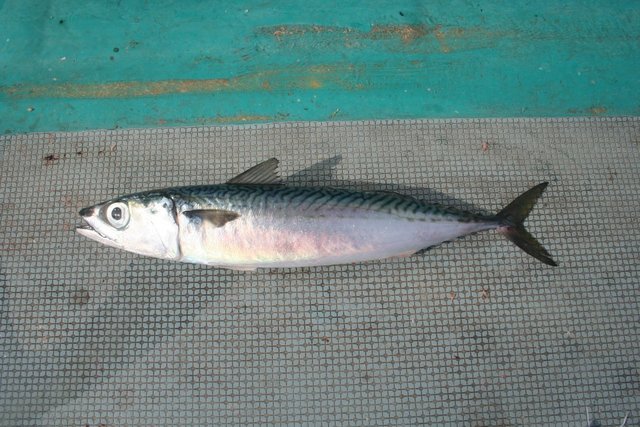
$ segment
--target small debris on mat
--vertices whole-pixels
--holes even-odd
[[[450,303],[451,302],[453,303],[457,295],[454,291],[452,291],[449,294]]]
[[[108,149],[104,148],[99,150],[98,153],[98,155],[105,155],[107,152],[112,153],[116,151],[117,149],[117,143],[114,143],[110,145]]]
[[[43,158],[46,167],[47,166],[48,166],[56,163],[60,158],[61,157],[57,154],[49,154]]]
[[[589,409],[588,406],[586,411],[587,413],[587,427],[601,427],[602,425],[598,420],[594,418],[595,419],[591,420]],[[629,412],[626,412],[623,420],[619,427],[625,427],[629,417]]]
[[[66,195],[61,198],[62,205],[67,208],[71,208],[75,206],[73,199],[70,195]]]
[[[77,305],[85,305],[89,302],[90,298],[90,293],[85,289],[79,289],[72,294],[70,299],[72,304]]]

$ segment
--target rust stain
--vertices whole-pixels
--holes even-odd
[[[314,89],[318,89],[322,87],[322,83],[317,80],[313,79],[309,82],[309,84],[310,88]]]
[[[390,39],[398,39],[407,44],[424,37],[429,33],[428,27],[423,24],[411,24],[407,25],[393,24],[377,24],[372,26],[370,30],[366,31],[359,30],[348,27],[332,26],[310,25],[281,25],[273,27],[263,27],[260,31],[264,34],[268,34],[273,36],[280,41],[285,37],[298,36],[303,36],[309,34],[333,34],[345,36],[345,38],[355,38],[375,40]]]
[[[443,53],[447,53],[451,52],[451,48],[449,46],[447,42],[447,33],[441,29],[443,28],[441,27],[443,26],[439,25],[435,28],[434,32],[434,36],[438,41],[440,45],[440,48]]]
[[[374,39],[381,38],[391,38],[398,37],[403,43],[408,44],[427,35],[428,31],[427,26],[420,24],[417,25],[374,25],[368,34]]]
[[[571,108],[567,110],[567,113],[574,115],[582,114],[597,115],[601,115],[606,114],[608,110],[606,107],[600,105],[596,105],[585,109]]]
[[[269,27],[263,27],[262,32],[268,34],[272,35],[279,40],[286,36],[295,36],[293,35],[301,36],[310,33],[316,34],[323,33],[332,33],[347,34],[352,32],[353,30],[347,27],[316,25],[279,25],[281,26]]]
[[[234,116],[216,117],[212,120],[218,123],[230,123],[247,122],[268,121],[273,119],[269,116],[259,115],[236,115]]]
[[[476,46],[482,46],[509,35],[503,32],[488,32],[481,28],[443,27],[442,25],[428,26],[424,24],[375,24],[367,31],[347,27],[308,25],[282,25],[271,27],[262,27],[259,31],[260,33],[273,36],[281,43],[288,38],[298,38],[310,35],[327,35],[325,42],[342,42],[345,47],[359,47],[358,40],[398,40],[404,44],[409,45],[419,40],[436,41],[439,49],[443,53],[449,53],[454,50]],[[461,40],[466,41],[461,45]]]
[[[355,67],[350,64],[329,64],[260,71],[231,78],[170,80],[148,82],[142,81],[130,81],[103,83],[90,83],[86,84],[70,83],[47,84],[43,85],[35,84],[20,84],[9,86],[0,86],[0,93],[16,99],[37,98],[72,98],[76,99],[93,98],[126,98],[149,97],[173,94],[210,93],[225,91],[238,91],[271,90],[275,83],[276,87],[288,89],[318,89],[325,86],[326,82],[331,81],[337,84],[343,84],[344,73],[353,71]]]
[[[587,110],[590,114],[595,115],[601,115],[606,113],[607,112],[607,108],[603,106],[593,106]]]
[[[331,65],[313,65],[308,67],[307,70],[312,74],[328,74],[338,72],[342,72],[352,70],[355,68],[351,63],[346,65],[339,66]]]
[[[221,90],[229,86],[229,79],[211,79],[191,80],[170,80],[150,82],[134,81],[86,84],[66,83],[47,85],[17,85],[6,87],[0,87],[0,92],[16,98],[37,98],[41,97],[64,98],[127,98],[134,97],[155,96],[163,94],[176,93],[212,92]]]
[[[274,120],[274,117],[262,115],[240,114],[239,115],[229,116],[198,117],[188,120],[177,118],[174,119],[170,118],[167,119],[163,118],[152,122],[158,125],[178,125],[193,122],[204,125],[214,123],[220,123],[229,124],[247,122],[262,122]]]

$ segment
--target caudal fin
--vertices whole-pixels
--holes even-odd
[[[500,221],[502,225],[499,229],[501,233],[527,253],[546,264],[552,266],[557,266],[557,264],[546,250],[525,228],[523,223],[529,214],[536,202],[547,186],[549,182],[544,182],[523,193],[498,213],[496,217]]]

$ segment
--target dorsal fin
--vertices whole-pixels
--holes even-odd
[[[276,184],[281,182],[277,171],[279,161],[274,157],[256,165],[226,182],[230,184]]]

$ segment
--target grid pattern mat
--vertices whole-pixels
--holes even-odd
[[[587,410],[593,425],[619,425],[628,412],[627,426],[640,424],[640,309],[639,304],[640,118],[599,119],[451,120],[342,122],[30,134],[0,137],[1,174],[0,215],[0,426],[39,425],[55,426],[332,424],[355,425],[587,425]],[[397,191],[433,201],[497,211],[521,192],[544,180],[551,183],[530,217],[527,228],[540,239],[561,266],[554,268],[540,264],[494,232],[475,235],[408,258],[342,266],[239,272],[147,258],[105,247],[73,232],[80,221],[78,209],[124,193],[168,186],[222,182],[272,155],[279,158],[281,173],[294,185],[322,184]]]

